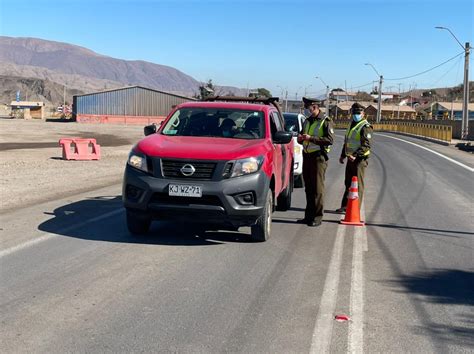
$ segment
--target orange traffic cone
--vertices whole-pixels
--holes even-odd
[[[348,201],[347,207],[344,220],[339,221],[343,224],[348,225],[359,226],[363,226],[366,224],[360,220],[359,200],[358,191],[358,180],[355,175],[352,179],[351,186],[349,190]]]

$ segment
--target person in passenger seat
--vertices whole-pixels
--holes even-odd
[[[243,130],[244,132],[253,136],[256,138],[260,138],[260,131],[259,127],[260,123],[260,117],[256,116],[252,116],[246,119]]]

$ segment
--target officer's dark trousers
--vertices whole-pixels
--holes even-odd
[[[368,165],[368,159],[357,159],[353,162],[347,160],[345,172],[345,191],[341,203],[341,207],[347,207],[347,199],[353,176],[357,176],[358,180],[359,209],[361,207],[363,199],[364,189],[364,180],[365,170]]]
[[[325,174],[327,167],[327,162],[324,157],[317,152],[312,153],[303,153],[303,177],[305,184],[306,201],[305,218],[308,221],[321,221],[323,216],[324,206],[323,208],[324,198],[324,188]]]

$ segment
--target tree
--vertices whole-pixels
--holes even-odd
[[[257,91],[257,95],[261,97],[268,97],[266,98],[272,97],[272,96],[271,92],[267,89],[265,88],[258,88]]]
[[[434,89],[432,90],[425,91],[422,93],[422,97],[432,97],[437,95],[436,89],[435,91]]]
[[[358,91],[355,97],[355,100],[358,101],[372,101],[375,99],[372,96],[367,93],[362,91]]]
[[[202,100],[206,98],[214,95],[215,91],[215,87],[213,84],[211,78],[206,84],[199,86],[199,93],[196,98],[200,99]]]

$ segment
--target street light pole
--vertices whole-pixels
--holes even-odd
[[[382,93],[383,75],[380,75],[373,65],[369,63],[365,63],[365,65],[371,66],[376,73],[379,77],[378,102],[377,109],[377,113],[376,122],[379,123],[380,123],[381,119],[381,107]]]
[[[306,97],[307,93],[307,89],[313,86],[311,85],[309,85],[305,87],[304,94],[305,92],[304,96]]]
[[[464,47],[454,34],[448,27],[437,26],[434,28],[438,29],[447,30],[454,38],[463,49],[465,54],[464,73],[463,101],[462,120],[462,125],[461,140],[467,140],[469,133],[469,67],[470,43],[466,42]]]
[[[400,89],[401,83],[398,83],[399,101],[398,104],[397,121],[398,120],[400,119],[400,111],[401,97],[401,93]]]
[[[330,117],[329,116],[329,85],[328,85],[319,77],[315,77],[315,78],[320,80],[326,87],[326,116]]]

